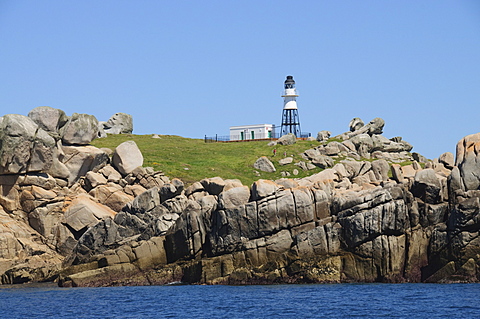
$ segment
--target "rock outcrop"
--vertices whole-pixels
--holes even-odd
[[[112,134],[131,134],[133,131],[133,119],[131,115],[124,113],[116,113],[106,122],[101,122],[102,128],[105,133]]]
[[[54,159],[54,155],[55,139],[42,129],[32,120],[28,117],[14,114],[9,114],[2,117],[0,124],[0,174],[14,174],[31,172],[46,171],[51,167]]]
[[[153,187],[158,187],[169,181],[162,173],[140,167],[143,163],[138,160],[139,156],[132,151],[121,156],[122,168],[129,167],[120,172],[113,167],[107,152],[87,144],[98,135],[98,122],[92,115],[76,114],[69,118],[63,111],[49,107],[38,107],[29,112],[28,116],[9,114],[0,118],[0,225],[0,283],[16,283],[49,280],[57,277],[65,256],[70,255],[77,242],[88,229],[102,221],[114,218],[121,209],[138,195]]]
[[[354,118],[350,123],[350,131],[334,137],[334,141],[330,142],[326,141],[324,137],[317,140],[326,142],[321,145],[313,149],[305,151],[304,158],[311,161],[321,155],[332,157],[338,156],[357,160],[366,159],[384,159],[393,162],[413,161],[414,159],[410,153],[413,147],[407,142],[403,141],[401,137],[396,137],[389,139],[381,135],[385,124],[383,119],[377,118],[366,125],[364,125],[362,120],[358,118]],[[321,167],[326,165],[321,164]]]
[[[452,183],[463,191],[476,190],[480,189],[480,135],[478,132],[477,134],[469,135],[465,137],[458,143],[456,148],[457,156],[455,164],[457,168],[454,169],[454,173],[452,176]],[[446,164],[450,166],[452,164]]]
[[[69,145],[88,145],[91,141],[97,137],[99,133],[98,128],[99,124],[97,119],[93,115],[83,114],[74,113],[68,120],[66,124],[61,128],[62,142]]]
[[[326,141],[330,138],[331,134],[331,132],[324,130],[317,133],[317,137],[316,140],[320,142]]]
[[[179,179],[170,179],[151,168],[142,167],[138,147],[132,143],[118,146],[112,160],[105,150],[84,144],[96,132],[89,116],[78,116],[67,120],[57,109],[41,108],[27,117],[6,115],[0,119],[0,134],[3,142],[0,147],[0,273],[2,283],[17,283],[57,279],[61,286],[147,285],[174,282],[220,284],[351,282],[478,282],[480,278],[480,183],[479,134],[467,136],[458,143],[456,159],[448,153],[421,165],[410,154],[411,146],[399,137],[388,139],[381,136],[384,120],[376,119],[366,125],[359,119],[352,120],[349,131],[300,154],[303,160],[294,164],[304,170],[317,169],[314,174],[300,179],[258,180],[249,187],[236,180],[213,177],[186,185]],[[66,126],[76,121],[87,121],[91,132],[65,138]],[[43,113],[52,115],[52,121],[41,119]],[[21,156],[12,153],[13,149],[22,150]],[[293,159],[278,164],[288,165]],[[269,168],[275,165],[267,159]]]
[[[174,222],[165,230],[135,231],[122,236],[129,223],[120,223],[107,229],[119,229],[108,238],[116,238],[116,243],[106,253],[80,239],[83,246],[74,250],[75,260],[84,260],[78,265],[72,264],[62,278],[62,285],[112,284],[107,279],[114,275],[118,283],[128,282],[124,268],[140,267],[137,255],[121,261],[122,252],[133,250],[138,244],[137,240],[125,244],[127,237],[144,236],[140,245],[151,245],[152,239],[159,243],[162,249],[151,249],[147,260],[157,259],[156,266],[139,277],[137,270],[135,282],[155,284],[163,284],[173,280],[179,280],[191,283],[227,284],[317,282],[475,282],[479,280],[478,235],[479,189],[462,190],[463,176],[457,166],[451,167],[451,160],[435,160],[423,169],[418,163],[402,166],[379,159],[372,162],[364,161],[344,160],[321,172],[300,180],[258,181],[249,188],[240,184],[230,188],[226,187],[229,183],[218,178],[193,184],[182,193],[171,189],[168,201],[176,201],[180,205],[169,208],[166,201],[141,201],[149,204],[149,210],[161,207],[162,212],[145,224],[155,225],[168,212],[175,212]],[[68,270],[94,261],[101,270],[105,257],[111,260],[98,280],[98,273],[81,272],[77,275],[69,275]],[[457,161],[467,167],[477,159],[475,148],[469,147],[470,152],[459,157],[470,159]],[[97,224],[90,231],[102,231],[105,227]],[[161,197],[159,190],[151,190],[153,196]],[[461,141],[459,145],[474,143]],[[390,169],[394,177],[389,177]]]
[[[42,106],[34,109],[29,112],[28,117],[32,119],[38,126],[48,133],[52,135],[57,139],[59,138],[58,132],[68,121],[68,117],[64,111],[50,107],[46,106]]]

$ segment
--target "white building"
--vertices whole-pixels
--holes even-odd
[[[239,140],[243,140],[262,139],[273,138],[275,135],[275,125],[271,124],[257,124],[259,125],[254,125],[234,126],[230,127],[230,141]]]

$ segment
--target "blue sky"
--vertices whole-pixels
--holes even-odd
[[[480,0],[441,1],[258,1],[141,1],[49,1],[0,0],[0,115],[12,113],[27,115],[32,108],[46,105],[62,109],[69,115],[75,112],[92,114],[104,121],[118,111],[133,115],[135,134],[167,134],[201,138],[205,135],[228,135],[229,126],[265,123],[280,124],[283,104],[281,96],[285,75],[294,75],[300,96],[297,100],[302,131],[314,133],[328,129],[334,135],[347,131],[349,120],[357,116],[367,122],[378,116],[385,120],[384,136],[388,137],[401,136],[414,146],[413,150],[433,159],[446,151],[455,152],[456,142],[466,135],[480,132]]]

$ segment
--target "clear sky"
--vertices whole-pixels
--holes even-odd
[[[32,108],[46,105],[64,110],[69,116],[75,112],[92,114],[104,122],[117,111],[132,114],[135,134],[168,134],[200,138],[206,135],[228,135],[230,126],[266,123],[280,125],[283,103],[281,95],[286,75],[293,75],[300,95],[297,99],[302,130],[314,134],[321,130],[329,130],[335,135],[345,132],[351,119],[358,116],[366,123],[378,116],[385,120],[384,137],[401,136],[414,146],[413,150],[433,159],[446,151],[455,152],[455,145],[463,136],[480,132],[480,0],[353,1],[249,1],[181,1],[139,1],[106,0],[98,1],[0,0],[0,115],[12,113],[27,115]]]

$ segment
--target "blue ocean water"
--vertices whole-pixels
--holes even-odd
[[[340,284],[306,285],[234,286],[158,286],[91,288],[59,288],[51,284],[33,285],[0,286],[0,318],[242,318],[445,318],[480,318],[480,284]]]

